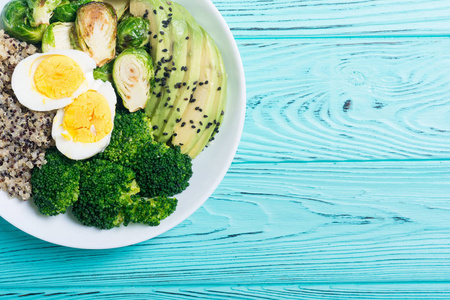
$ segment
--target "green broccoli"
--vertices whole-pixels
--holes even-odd
[[[113,162],[119,163],[125,166],[131,166],[133,163],[137,154],[141,151],[143,145],[153,142],[152,128],[149,120],[145,114],[141,111],[130,113],[124,110],[118,109],[116,112],[114,123],[114,130],[113,130],[110,143],[106,149],[99,156],[99,158],[109,160]]]
[[[146,115],[141,111],[130,113],[126,111],[117,110],[115,122],[110,144],[98,157],[121,164],[132,169],[136,174],[136,181],[140,187],[142,196],[151,198],[161,196],[165,196],[169,197],[179,193],[186,189],[189,184],[188,182],[192,175],[192,165],[191,158],[187,155],[181,153],[179,146],[168,146],[163,143],[158,143],[153,140],[152,127]]]
[[[148,198],[142,198],[137,195],[131,197],[134,199],[132,205],[128,207],[126,215],[126,219],[124,225],[128,225],[128,223],[140,223],[145,224],[151,226],[157,226],[161,223],[159,222],[164,219],[170,215],[175,211],[177,204],[177,199],[173,198],[162,197]]]
[[[41,214],[52,216],[65,213],[68,207],[77,201],[79,193],[80,169],[77,162],[67,158],[55,148],[47,150],[45,157],[48,162],[40,168],[33,169],[31,180],[34,203]]]
[[[131,168],[136,172],[136,180],[141,189],[141,195],[146,197],[167,196],[172,196],[181,192],[187,188],[189,184],[189,180],[192,175],[192,165],[191,158],[187,155],[181,153],[179,146],[168,146],[164,144],[154,143],[144,145]]]
[[[139,192],[139,187],[135,181],[134,172],[130,169],[121,165],[105,160],[94,159],[89,161],[85,173],[81,176],[79,200],[73,205],[73,214],[83,225],[96,227],[102,229],[109,229],[120,226],[122,224],[126,226],[130,223],[141,223],[153,226],[157,226],[161,220],[170,215],[175,209],[177,204],[177,200],[164,197],[159,197],[152,199],[141,198],[138,194]]]
[[[113,163],[109,161],[95,159],[88,162],[80,182],[80,191],[79,200],[73,205],[73,214],[83,225],[96,227],[102,229],[110,229],[114,227],[119,226],[125,221],[125,213],[127,206],[132,203],[131,196],[139,193],[139,186],[136,184],[134,172],[130,169],[118,164]]]

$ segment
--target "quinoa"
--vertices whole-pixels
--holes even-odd
[[[51,135],[51,129],[54,112],[36,112],[28,109],[20,104],[17,100],[11,88],[11,78],[13,70],[20,61],[29,56],[37,52],[38,49],[33,45],[22,42],[10,37],[0,29],[0,189],[8,192],[11,197],[16,197],[25,200],[30,198],[32,189],[30,184],[31,172],[34,167],[39,167],[46,163],[45,156],[45,150],[54,145]]]

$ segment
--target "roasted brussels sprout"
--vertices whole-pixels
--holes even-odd
[[[42,37],[47,26],[42,24],[36,27],[30,26],[30,11],[25,0],[13,0],[6,4],[2,12],[1,16],[1,20],[2,26],[9,35],[16,38],[27,42],[34,43],[39,43],[42,39]]]
[[[49,25],[50,23],[50,18],[52,17],[53,11],[60,4],[62,0],[27,0],[28,7],[31,9],[31,15],[30,24],[34,27],[42,24]]]
[[[53,10],[53,15],[50,19],[51,23],[56,22],[74,22],[76,18],[78,8],[82,5],[94,1],[92,0],[63,0],[59,6],[55,8],[54,12]]]
[[[75,23],[76,35],[78,44],[81,50],[89,54],[96,62],[98,66],[102,66],[115,57],[117,26],[117,19],[114,8],[109,4],[98,2],[90,2],[79,7]]]
[[[117,31],[117,47],[120,52],[127,48],[133,47],[136,48],[143,47],[149,42],[150,38],[149,32],[150,28],[150,24],[148,19],[144,19],[140,17],[129,16],[125,18],[119,23]]]
[[[70,33],[73,27],[74,27],[74,23],[68,22],[56,22],[48,26],[44,33],[42,41],[42,51],[46,52],[54,50],[58,50],[73,49],[70,39]]]
[[[119,20],[121,19],[127,9],[128,9],[130,1],[128,0],[104,0],[105,3],[111,4],[114,8],[116,12],[117,18]]]
[[[113,78],[116,89],[123,101],[123,105],[131,112],[144,108],[150,98],[151,92],[151,83],[153,79],[153,63],[151,57],[144,49],[138,48],[129,48],[119,54],[115,60],[113,68]]]
[[[99,79],[103,81],[108,81],[113,82],[112,74],[114,62],[114,61],[115,60],[111,61],[101,67],[97,67],[93,72],[94,79]]]

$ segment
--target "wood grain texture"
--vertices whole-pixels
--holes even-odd
[[[91,291],[97,287],[152,287],[262,285],[280,285],[296,283],[323,284],[387,283],[398,282],[450,282],[450,226],[448,222],[450,185],[450,161],[431,161],[427,162],[306,163],[262,164],[235,164],[219,188],[200,210],[179,226],[159,237],[137,245],[119,249],[99,251],[78,250],[55,246],[30,237],[12,228],[4,222],[0,222],[0,257],[2,269],[0,273],[0,287],[4,290],[33,290],[63,286],[68,289],[80,287]]]
[[[432,36],[443,35],[448,36],[450,32],[450,3],[446,0],[433,0],[429,1],[417,0],[345,0],[250,0],[245,2],[229,0],[212,0],[224,17],[237,38],[262,37],[307,37],[316,36],[320,37],[351,36]]]
[[[202,208],[177,227],[158,237],[134,246],[110,250],[78,250],[52,245],[29,236],[0,219],[0,299],[292,299],[450,299],[450,72],[450,2],[446,0],[254,0],[244,1],[212,0],[224,16],[237,40],[245,67],[248,99],[245,128],[235,161],[220,186]]]
[[[242,299],[247,300],[270,299],[327,299],[331,300],[340,299],[361,299],[382,300],[395,298],[404,300],[413,299],[419,300],[426,299],[448,299],[450,295],[450,289],[448,285],[440,283],[431,283],[421,284],[402,283],[398,284],[352,284],[308,285],[304,284],[253,286],[188,286],[148,288],[136,287],[123,289],[117,288],[103,288],[79,290],[75,289],[66,290],[57,288],[50,290],[37,289],[32,291],[8,293],[0,291],[0,299],[16,299],[23,296],[31,300],[44,298],[53,300],[70,298],[82,300],[89,299],[165,299],[169,300],[186,299]]]
[[[311,161],[449,158],[450,148],[450,77],[448,71],[450,67],[450,39],[360,39],[264,40],[238,41],[242,53],[248,88],[247,113],[244,132],[236,161],[275,161],[292,160]]]

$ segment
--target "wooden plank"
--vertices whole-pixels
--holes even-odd
[[[101,251],[76,250],[52,245],[27,236],[0,220],[0,288],[9,291],[63,286],[68,289],[82,286],[85,291],[100,286],[108,287],[159,286],[215,285],[220,286],[300,283],[305,284],[421,282],[450,282],[450,225],[448,221],[450,206],[448,199],[450,192],[450,161],[426,161],[422,162],[372,162],[249,164],[234,164],[219,188],[200,210],[174,229],[159,237],[131,247]]]
[[[411,299],[448,299],[450,295],[450,285],[443,283],[432,283],[420,284],[410,283],[388,284],[343,284],[321,285],[288,284],[284,285],[267,285],[263,284],[255,286],[195,286],[159,287],[155,288],[151,287],[109,288],[89,288],[84,290],[55,288],[49,289],[38,289],[3,292],[0,289],[0,299],[17,299],[17,297],[26,297],[31,300],[44,298],[53,300],[58,299],[72,299],[81,300],[94,298],[99,299],[166,299],[170,300],[183,299],[241,299],[245,300],[268,299],[367,299],[375,300],[394,299]]]
[[[213,0],[213,2],[223,15],[236,37],[269,37],[354,36],[407,36],[450,35],[450,3],[446,0],[433,0],[429,1],[417,0],[348,0],[344,1],[338,0],[310,0],[306,1],[296,0],[250,0],[245,2],[228,0],[221,1]]]
[[[247,83],[247,111],[244,132],[236,161],[322,161],[449,158],[450,150],[450,50],[450,38],[403,39],[330,39],[290,40],[245,40],[238,43],[242,55]]]

